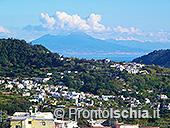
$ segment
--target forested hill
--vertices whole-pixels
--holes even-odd
[[[152,52],[147,55],[142,56],[133,60],[133,62],[140,62],[147,65],[154,65],[152,64],[157,65],[161,65],[159,66],[170,68],[170,49],[166,49],[168,50],[160,50],[156,51],[156,50]]]
[[[50,84],[55,85],[59,85],[61,84],[70,88],[78,91],[89,92],[93,94],[118,94],[118,91],[125,88],[128,89],[137,90],[142,92],[145,90],[154,90],[159,94],[163,92],[170,97],[170,90],[169,85],[170,81],[170,69],[166,68],[163,68],[159,66],[145,66],[139,69],[140,72],[145,71],[149,72],[147,74],[139,73],[135,74],[129,73],[125,70],[121,71],[112,66],[116,65],[128,67],[132,67],[136,68],[137,67],[127,63],[123,64],[123,62],[114,62],[112,61],[108,62],[104,62],[108,59],[100,60],[90,59],[92,60],[73,58],[64,57],[59,57],[59,55],[55,53],[52,53],[44,47],[40,45],[35,45],[27,44],[24,40],[8,39],[0,39],[0,77],[27,78],[46,78],[49,72],[53,74],[49,82]],[[138,70],[134,69],[132,70]]]
[[[55,53],[52,53],[47,49],[41,45],[33,45],[27,44],[24,40],[10,39],[0,39],[0,75],[4,74],[5,70],[7,73],[10,69],[11,70],[11,74],[13,74],[12,71],[15,71],[15,73],[19,72],[18,70],[24,69],[25,71],[25,72],[30,69],[33,69],[45,67],[49,67],[58,66],[59,62],[58,57],[59,59],[59,55]]]

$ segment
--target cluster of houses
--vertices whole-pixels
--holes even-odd
[[[38,84],[39,81],[46,82],[51,78],[49,77],[45,78],[34,78],[33,80],[25,79],[19,82],[18,79],[8,80],[9,78],[6,80],[0,80],[0,84],[4,84],[5,88],[10,90],[12,90],[8,92],[14,93],[20,93],[15,91],[17,90],[12,91],[14,87],[21,89],[22,89],[22,96],[26,97],[30,97],[29,100],[31,102],[42,102],[46,103],[46,99],[50,99],[51,97],[56,98],[61,98],[61,97],[68,101],[74,101],[74,105],[81,108],[84,107],[95,107],[95,105],[102,106],[103,106],[105,101],[106,102],[111,99],[118,100],[120,99],[125,100],[129,102],[129,107],[136,107],[140,104],[140,100],[137,99],[133,97],[126,97],[125,99],[124,95],[112,96],[114,95],[104,95],[100,96],[82,92],[68,91],[69,89],[68,87],[61,85],[54,85],[42,84]],[[35,106],[34,105],[35,111],[33,113],[32,108],[30,108],[29,112],[15,112],[13,116],[10,117],[10,124],[12,128],[48,128],[76,128],[80,127],[77,123],[76,121],[68,120],[58,120],[54,118],[52,113],[50,112],[37,112],[39,107]],[[100,121],[100,123],[96,120],[87,120],[87,126],[85,127],[108,128],[146,128],[143,126],[144,127],[137,125],[139,124],[129,124],[113,123],[113,121],[110,121],[106,120],[103,122]],[[169,98],[165,95],[158,95],[157,98],[160,99],[167,99]],[[123,89],[119,91],[122,92],[127,91],[129,92],[134,91],[136,90],[127,89]],[[145,98],[145,102],[146,104],[150,104],[151,103],[149,99],[150,98]],[[170,103],[163,106],[166,109],[170,110]],[[51,99],[51,105],[57,105],[58,101],[52,101]],[[147,89],[148,93],[153,93],[153,91],[152,90],[148,90]],[[33,91],[37,93],[32,94],[29,92],[33,92]],[[63,105],[57,106],[60,107],[66,107]],[[96,100],[97,98],[97,102],[93,102],[95,98]],[[47,75],[49,76],[53,75],[51,73]],[[149,127],[152,128],[159,128],[157,127]],[[6,93],[7,95],[7,92],[3,92]]]
[[[139,73],[140,74],[149,74],[147,70],[139,70],[141,69],[145,66],[144,65],[139,63],[132,63],[131,62],[127,63],[120,64],[116,63],[109,66],[112,68],[116,68],[116,70],[118,70],[122,72],[123,71],[127,71],[128,73],[135,74]]]
[[[4,84],[4,88],[10,90],[7,92],[1,92],[4,94],[19,93],[24,97],[30,97],[29,100],[31,102],[46,102],[47,99],[54,98],[64,98],[66,102],[67,101],[71,101],[75,106],[80,107],[91,107],[100,106],[104,104],[102,103],[109,101],[110,99],[117,100],[123,100],[128,102],[127,106],[125,107],[136,107],[143,104],[149,105],[153,105],[148,97],[145,98],[145,102],[143,103],[141,103],[140,99],[137,99],[133,97],[127,97],[125,98],[122,92],[128,91],[128,93],[132,93],[132,91],[136,93],[136,94],[140,93],[135,90],[129,89],[123,89],[118,92],[122,95],[113,96],[115,95],[104,95],[100,96],[82,92],[68,91],[69,89],[68,87],[61,85],[50,85],[46,83],[47,84],[39,84],[36,82],[42,81],[46,82],[51,78],[49,77],[45,78],[34,78],[34,80],[25,79],[19,82],[18,79],[8,80],[0,80],[0,84]],[[157,99],[164,99],[162,100],[170,99],[167,96],[162,94],[163,95],[157,95]],[[55,100],[50,100],[50,104],[48,105],[57,105],[59,101]],[[166,104],[168,105],[164,105],[164,109],[170,110],[170,104]],[[22,93],[18,92],[17,90],[13,90],[13,88],[22,89]],[[152,90],[148,90],[147,89],[148,93],[153,93],[153,91]],[[97,99],[98,102],[93,103],[94,99]],[[48,77],[49,76],[53,75],[51,73],[47,73]],[[154,103],[154,107],[155,106],[159,104],[160,103]]]
[[[123,64],[117,63],[114,62],[107,58],[106,58],[102,60],[103,62],[104,63],[109,64],[111,68],[116,68],[116,70],[123,71],[127,71],[128,73],[135,74],[148,74],[150,73],[146,70],[142,70],[142,68],[146,65],[142,64],[133,62],[127,62],[129,63],[124,62]],[[90,65],[88,66],[92,69],[101,69],[101,67],[98,67],[94,65]],[[67,59],[69,58],[65,59],[65,60],[66,62],[71,61],[71,59]],[[64,59],[64,57],[63,59],[61,56],[60,61],[63,61]],[[98,61],[95,59],[91,59],[91,61]],[[89,63],[83,63],[86,64],[91,64]],[[71,74],[71,71],[67,71],[70,72]],[[77,72],[76,70],[75,73]],[[78,64],[79,66],[79,63]]]

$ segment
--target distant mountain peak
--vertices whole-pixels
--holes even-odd
[[[126,56],[140,54],[140,55],[146,52],[148,50],[137,48],[132,48],[125,46],[123,46],[119,44],[107,42],[107,41],[94,38],[87,34],[82,32],[73,32],[68,35],[63,36],[59,35],[50,35],[48,34],[33,41],[32,40],[33,44],[41,44],[49,49],[54,52],[57,52],[63,55],[68,56],[76,57],[80,58],[97,57],[102,56],[102,58],[106,58],[112,56]]]
[[[68,36],[72,37],[83,38],[81,37],[86,38],[93,38],[91,36],[83,32],[73,32],[68,35]]]

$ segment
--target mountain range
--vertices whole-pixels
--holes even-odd
[[[156,43],[146,42],[142,42],[130,40],[126,41],[118,41],[111,39],[105,40],[97,39],[88,35],[84,33],[78,32],[80,33],[76,32],[68,35],[52,35],[48,34],[41,37],[37,39],[32,41],[33,44],[40,44],[44,46],[53,52],[56,52],[62,55],[70,57],[87,58],[87,59],[94,58],[98,59],[107,58],[111,58],[112,60],[116,60],[113,58],[118,58],[125,57],[121,60],[119,58],[119,61],[127,60],[130,59],[129,61],[133,60],[132,59],[140,56],[150,52],[156,49],[166,48],[170,47],[170,43],[162,43],[158,42]],[[124,59],[127,58],[129,59]]]
[[[40,44],[46,47],[53,52],[57,52],[60,54],[67,56],[71,56],[81,58],[92,58],[99,57],[103,58],[112,57],[133,57],[137,55],[141,55],[149,51],[148,49],[134,48],[126,46],[121,45],[117,43],[107,41],[94,38],[84,33],[72,33],[70,34],[65,36],[57,35],[59,36],[51,35],[45,35],[31,42],[34,44]]]
[[[151,42],[141,42],[133,40],[123,41],[125,40],[117,41],[113,39],[108,39],[105,41],[110,42],[116,44],[121,44],[122,46],[126,46],[132,48],[139,48],[144,49],[150,52],[154,50],[165,49],[170,48],[170,43],[168,42],[153,42],[155,43]]]

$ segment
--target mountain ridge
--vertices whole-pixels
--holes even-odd
[[[148,54],[137,58],[132,61],[133,62],[138,62],[136,63],[140,62],[143,63],[147,65],[154,65],[152,64],[157,65],[161,65],[159,66],[170,68],[170,49],[163,50],[163,49],[161,50],[155,50],[152,52]]]
[[[142,55],[144,53],[148,52],[148,50],[139,48],[132,48],[125,46],[123,46],[119,44],[108,42],[107,41],[94,38],[86,34],[82,33],[72,33],[70,34],[65,36],[57,35],[45,35],[31,42],[34,44],[41,44],[49,49],[53,52],[55,52],[57,51],[58,53],[66,55],[66,56],[75,55],[75,56],[73,57],[77,57],[76,55],[81,55],[81,57],[86,58],[85,54],[86,55],[97,56],[97,55],[104,56],[106,59],[107,55],[111,55],[128,56],[129,53],[132,54],[138,53]],[[66,53],[71,53],[69,54]]]
[[[133,48],[139,48],[139,47],[143,49],[147,49],[151,51],[155,50],[164,49],[170,48],[170,43],[168,42],[152,42],[146,41],[148,42],[142,42],[134,40],[128,41],[120,40],[122,41],[117,41],[113,39],[107,39],[106,41],[113,43],[120,44],[124,46],[127,46]]]

